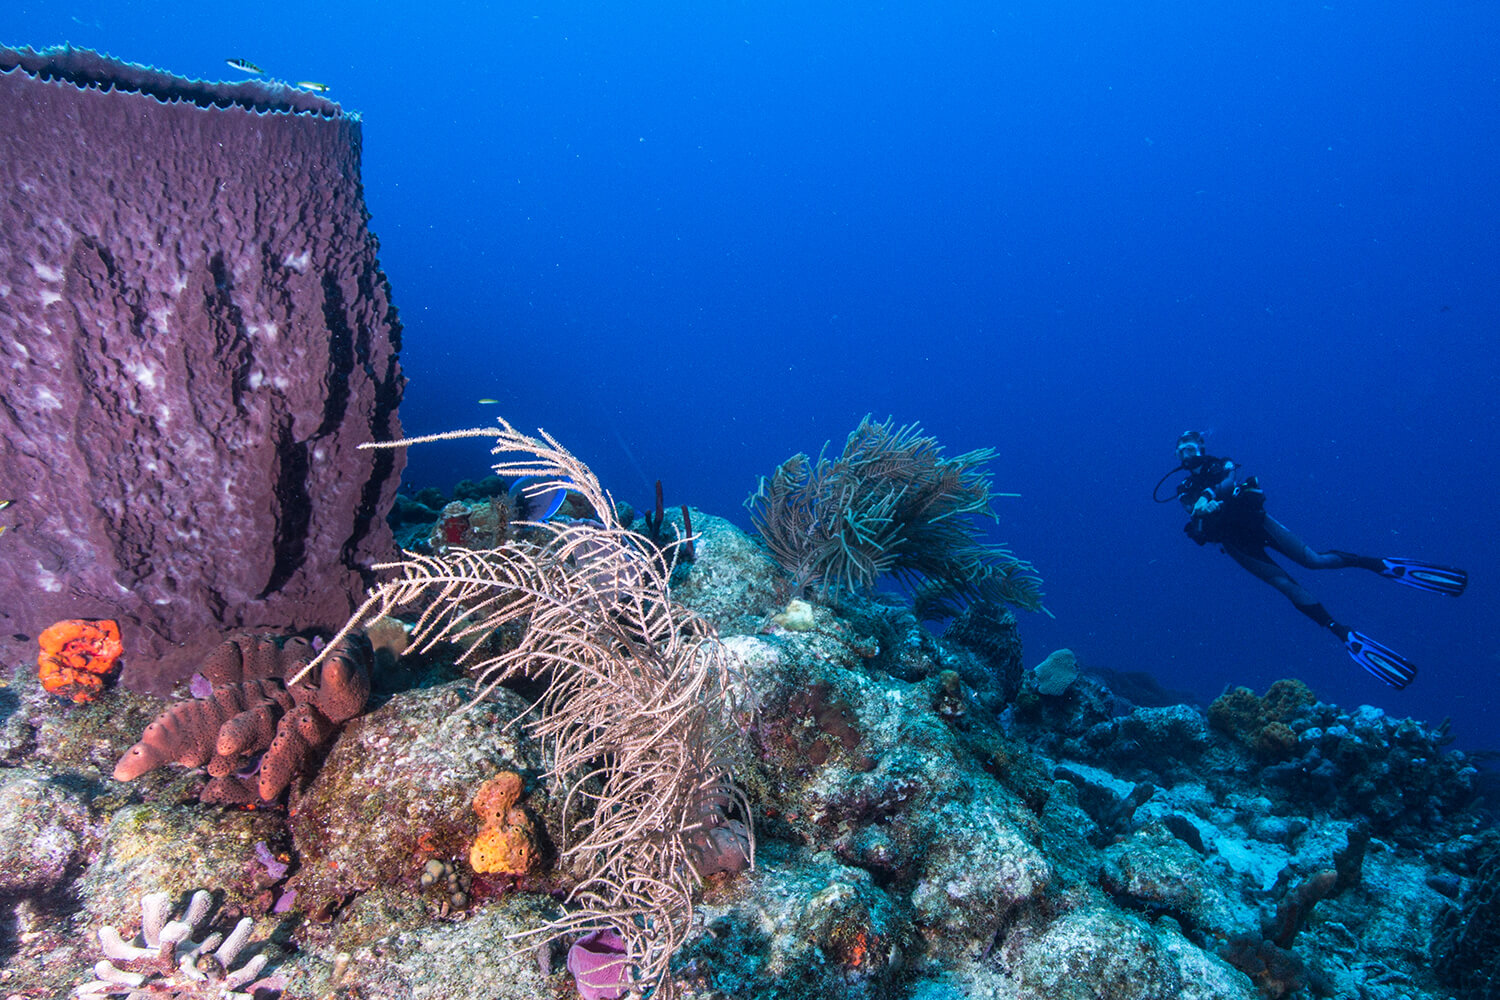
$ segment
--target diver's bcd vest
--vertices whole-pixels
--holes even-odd
[[[1184,527],[1184,532],[1200,545],[1223,542],[1247,531],[1258,530],[1263,523],[1265,499],[1257,478],[1253,476],[1234,486],[1228,496],[1214,496],[1222,505],[1211,514],[1191,517]],[[1176,488],[1179,499],[1191,496],[1194,500],[1204,492],[1219,485],[1235,467],[1230,459],[1205,456],[1204,461]]]

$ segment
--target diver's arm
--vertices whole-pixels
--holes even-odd
[[[1238,467],[1232,460],[1227,458],[1219,460],[1218,479],[1214,484],[1203,491],[1195,503],[1195,509],[1206,499],[1217,504],[1221,499],[1232,494],[1236,485],[1236,471]]]
[[[1216,465],[1212,470],[1204,470],[1211,476],[1216,477],[1210,485],[1202,488],[1189,506],[1186,498],[1192,493],[1184,494],[1184,504],[1190,508],[1190,517],[1199,518],[1215,513],[1222,505],[1222,497],[1229,497],[1234,492],[1237,466],[1231,459],[1211,459]]]

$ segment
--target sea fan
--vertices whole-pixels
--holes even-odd
[[[590,521],[531,523],[532,531],[480,552],[456,548],[377,567],[399,575],[374,589],[340,634],[402,609],[420,610],[411,638],[418,653],[448,641],[466,649],[458,659],[479,681],[475,703],[503,682],[522,678],[546,683],[527,727],[543,746],[550,782],[565,803],[561,859],[579,878],[557,919],[517,937],[534,941],[577,932],[613,930],[624,940],[636,985],[670,997],[669,959],[693,929],[694,899],[709,842],[720,859],[727,830],[737,832],[747,862],[754,856],[748,805],[730,780],[719,750],[732,727],[730,660],[710,623],[673,601],[668,587],[677,545],[661,548],[619,524],[612,499],[585,465],[544,432],[527,437],[502,420],[498,429],[477,429],[395,443],[391,447],[456,437],[493,436],[496,454],[520,456],[494,465],[498,476],[533,477],[526,491],[539,493],[566,486],[593,508]]]

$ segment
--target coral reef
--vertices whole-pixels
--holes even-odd
[[[1286,723],[1315,703],[1316,698],[1303,682],[1293,679],[1284,679],[1273,682],[1264,696],[1257,696],[1249,688],[1237,687],[1227,691],[1212,702],[1207,712],[1210,724],[1252,746],[1270,745],[1275,746],[1286,742],[1281,734],[1291,732]],[[1275,734],[1267,737],[1266,730],[1275,726]]]
[[[361,633],[350,633],[324,651],[316,678],[286,685],[282,679],[301,672],[314,655],[312,644],[298,638],[240,635],[220,645],[204,665],[203,676],[212,686],[209,696],[181,702],[163,712],[145,731],[141,739],[123,755],[114,770],[115,780],[130,781],[166,763],[206,768],[212,779],[199,793],[203,802],[227,804],[271,803],[309,769],[317,752],[337,731],[339,726],[362,711],[370,691],[371,646]]]
[[[323,98],[261,82],[220,85],[185,80],[79,49],[0,50],[0,131],[24,139],[26,155],[0,159],[0,182],[11,195],[0,208],[0,361],[6,372],[6,406],[0,410],[0,478],[12,498],[0,571],[0,654],[20,656],[47,624],[69,617],[117,620],[127,655],[120,683],[164,696],[231,627],[315,628],[341,623],[370,579],[369,563],[395,552],[385,517],[401,470],[396,453],[358,451],[360,441],[399,436],[399,330],[361,194],[359,121]]]
[[[1469,1000],[1495,1000],[1500,997],[1500,969],[1496,963],[1496,955],[1500,953],[1500,838],[1493,833],[1472,849],[1474,857],[1468,867],[1472,873],[1457,905],[1443,914],[1433,946],[1434,966],[1444,982],[1461,990]]]
[[[1058,694],[1040,694],[1036,672],[1022,673],[1013,617],[990,606],[938,639],[896,598],[848,593],[787,619],[779,567],[729,523],[694,511],[698,559],[672,567],[642,535],[579,521],[571,503],[555,524],[489,552],[422,557],[390,586],[413,588],[410,605],[377,590],[367,611],[410,614],[373,625],[390,651],[414,638],[379,706],[349,721],[291,810],[217,810],[193,801],[192,778],[169,771],[127,786],[108,779],[117,753],[149,719],[148,700],[115,687],[76,707],[46,695],[29,663],[0,695],[0,891],[9,921],[0,987],[24,997],[59,995],[89,974],[95,928],[129,923],[135,899],[183,885],[219,884],[224,929],[249,917],[289,995],[523,1000],[652,990],[693,1000],[750,995],[802,1000],[1109,998],[1445,1000],[1460,989],[1488,997],[1497,883],[1491,818],[1480,809],[1478,770],[1441,728],[1320,702],[1300,683],[1230,695],[1212,710],[1170,702],[1138,679],[1083,668]],[[221,684],[243,684],[304,662],[317,671],[310,647],[245,638],[204,665]],[[515,873],[473,863],[477,825],[516,826],[530,821],[536,862]],[[646,738],[618,716],[635,714],[682,742],[633,756]],[[675,896],[603,897],[600,879],[636,879]],[[756,865],[750,866],[751,831],[729,774],[754,807]],[[609,683],[609,697],[582,688],[582,671]],[[712,611],[718,637],[678,601]]]
[[[39,677],[44,690],[79,704],[92,700],[103,688],[106,680],[115,670],[123,653],[118,625],[115,621],[71,619],[55,623],[44,630],[38,638],[40,650],[38,654]]]

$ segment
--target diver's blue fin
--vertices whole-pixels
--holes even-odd
[[[1358,664],[1380,680],[1398,689],[1404,689],[1416,676],[1416,668],[1407,660],[1387,647],[1359,632],[1350,630],[1344,641],[1345,646],[1350,655]]]
[[[1392,558],[1381,558],[1383,568],[1379,571],[1382,575],[1402,584],[1434,593],[1457,596],[1463,593],[1467,585],[1469,575],[1463,570],[1406,559]]]

